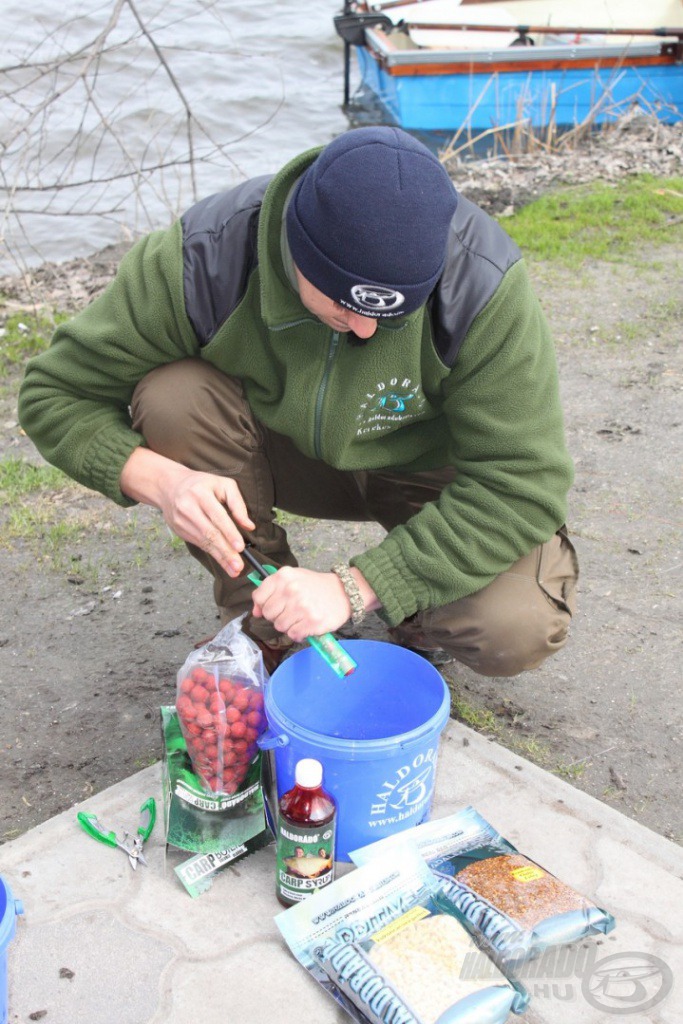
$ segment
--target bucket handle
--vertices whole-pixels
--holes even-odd
[[[269,750],[278,747],[283,747],[289,744],[289,737],[285,734],[276,734],[268,729],[262,735],[258,737],[257,742],[258,747],[262,750]]]
[[[15,909],[15,916],[24,915],[24,907],[22,901],[18,899],[14,899]]]

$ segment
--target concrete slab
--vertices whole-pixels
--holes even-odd
[[[76,809],[94,810],[107,823],[133,823],[140,803],[151,794],[161,801],[159,765],[145,770],[0,848],[0,870],[26,909],[9,948],[10,1022],[44,1019],[47,1024],[117,1024],[125,1017],[146,1024],[298,1024],[305,1019],[321,1024],[341,1024],[349,1019],[290,956],[272,919],[281,910],[274,896],[274,847],[266,848],[219,873],[210,891],[192,901],[173,874],[176,857],[167,857],[159,823],[146,847],[148,866],[132,873],[124,854],[89,840],[76,824]],[[577,959],[565,959],[563,970],[544,961],[542,975],[525,979],[533,999],[522,1020],[530,1024],[609,1024],[626,1015],[632,1024],[680,1024],[683,969],[683,857],[681,848],[460,724],[451,722],[443,735],[432,816],[445,816],[470,802],[522,851],[616,915],[618,927],[609,937],[586,940],[596,955],[586,968],[586,943]]]

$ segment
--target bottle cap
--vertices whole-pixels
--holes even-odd
[[[310,758],[305,758],[298,761],[295,768],[295,776],[296,784],[303,788],[315,789],[320,787],[322,783],[323,771],[322,765],[318,760]]]

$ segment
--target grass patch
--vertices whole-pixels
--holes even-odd
[[[52,316],[22,311],[8,316],[0,333],[0,377],[5,377],[18,366],[23,366],[27,359],[43,351],[48,347],[56,325],[70,318],[67,313],[56,313]]]
[[[92,521],[57,518],[53,505],[49,502],[39,499],[31,503],[19,503],[9,506],[2,525],[1,543],[9,547],[9,542],[19,540],[24,542],[42,558],[53,559],[54,554],[63,548],[66,543],[76,541],[92,529]]]
[[[0,537],[0,545],[14,548],[17,553],[22,550],[43,570],[49,570],[58,574],[79,576],[90,587],[98,586],[108,567],[83,560],[78,550],[93,533],[93,523],[84,519],[59,519],[55,521],[53,508],[48,503],[37,503],[35,507],[21,507],[11,510],[3,522]]]
[[[657,324],[677,323],[679,319],[681,306],[680,297],[676,296],[652,306],[648,306],[647,315],[649,320]],[[683,269],[680,274],[683,276]]]
[[[552,771],[552,774],[555,774],[561,778],[571,781],[581,778],[589,766],[585,760],[567,764],[559,762]]]
[[[86,534],[88,527],[85,523],[63,520],[46,524],[42,531],[41,540],[42,555],[57,569],[71,571],[73,564],[73,558],[67,551],[67,547],[77,547],[79,543]]]
[[[174,554],[185,549],[184,542],[170,533],[160,517],[146,509],[136,509],[125,513],[114,506],[103,510],[101,501],[57,469],[46,464],[36,465],[20,457],[0,460],[0,546],[21,548],[43,567],[57,572],[78,576],[91,587],[98,586],[131,567],[142,568],[155,556],[159,546]],[[130,547],[123,566],[111,553],[113,538],[123,541]],[[94,552],[84,559],[82,549]]]
[[[456,718],[476,731],[498,737],[502,732],[500,724],[492,711],[476,707],[452,692],[452,715]]]
[[[138,507],[126,510],[122,518],[117,513],[107,527],[111,535],[117,536],[130,544],[129,564],[139,569],[142,568],[158,555],[160,547],[164,553],[168,550],[174,555],[186,551],[185,541],[170,531],[160,514],[153,510],[144,506]],[[125,567],[119,567],[120,571]]]
[[[56,491],[70,485],[70,481],[60,470],[48,465],[35,465],[23,459],[9,458],[0,461],[0,501],[9,503],[13,503],[25,496],[40,491]]]
[[[38,562],[59,571],[74,572],[76,559],[70,552],[101,526],[95,510],[70,507],[70,493],[78,486],[59,470],[48,465],[35,465],[23,459],[9,458],[0,461],[0,511],[1,515],[0,546],[14,546],[18,542],[34,555]]]
[[[535,736],[523,737],[518,737],[513,734],[503,742],[512,751],[517,753],[536,764],[542,767],[546,766],[550,759],[551,753],[547,745],[537,740]]]
[[[36,466],[19,458],[0,461],[0,547],[12,547],[29,555],[45,569],[79,578],[91,588],[98,587],[132,568],[143,569],[158,553],[159,546],[165,555],[170,550],[173,556],[185,548],[184,542],[172,535],[161,520],[138,509],[125,513],[113,505],[108,513],[98,498],[83,489],[60,471],[49,466]],[[125,555],[121,553],[121,546],[111,544],[116,539],[128,546]]]
[[[285,527],[295,524],[305,524],[319,521],[312,517],[306,517],[275,508],[275,522],[279,525]]]
[[[451,716],[476,731],[495,740],[511,751],[542,767],[546,767],[551,760],[551,752],[545,744],[532,735],[524,735],[516,732],[509,722],[501,720],[492,710],[475,706],[459,695],[451,683],[449,687],[451,694]]]
[[[155,753],[151,753],[145,756],[137,758],[134,762],[134,767],[138,770],[142,770],[155,764],[156,764],[159,758]]]
[[[603,326],[599,330],[590,332],[584,344],[590,342],[593,346],[605,349],[615,349],[621,352],[632,350],[641,342],[649,337],[651,333],[651,328],[645,320],[634,321],[621,319],[609,327]]]
[[[586,759],[570,763],[558,762],[553,763],[552,751],[547,745],[532,735],[523,735],[511,728],[510,723],[500,720],[492,710],[475,706],[456,693],[451,684],[451,715],[477,732],[494,739],[509,750],[560,777],[570,781],[579,780],[590,765]]]
[[[554,260],[576,269],[588,258],[617,261],[644,244],[659,244],[681,238],[683,234],[683,177],[659,178],[648,175],[637,175],[614,186],[599,182],[589,185],[568,187],[541,197],[505,220],[505,228],[525,254],[540,260]]]

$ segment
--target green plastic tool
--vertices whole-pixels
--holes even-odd
[[[147,865],[143,852],[143,847],[153,830],[156,819],[156,802],[151,796],[141,805],[139,823],[135,837],[125,831],[121,840],[115,831],[106,828],[94,813],[78,812],[77,817],[78,822],[87,834],[94,839],[108,846],[122,849],[127,855],[132,868],[136,870],[138,862]]]
[[[319,636],[310,636],[305,641],[318,652],[326,663],[335,673],[340,678],[344,678],[354,672],[358,665],[350,656],[331,633],[326,633]],[[256,558],[247,546],[242,552],[243,557],[252,565],[255,571],[247,574],[247,578],[256,586],[259,586],[264,579],[278,571],[275,567],[268,564],[262,565]]]

